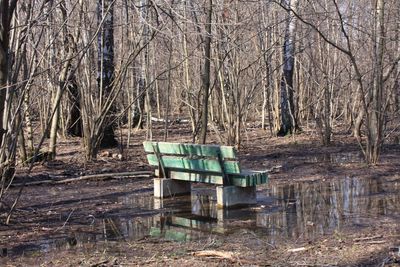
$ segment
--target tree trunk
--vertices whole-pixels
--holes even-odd
[[[14,161],[13,163],[2,165],[9,160],[8,156],[13,153],[9,151],[11,153],[4,153],[9,148],[7,143],[6,132],[9,117],[5,116],[6,112],[6,106],[8,86],[9,66],[9,35],[11,20],[16,4],[16,0],[8,1],[10,0],[0,0],[0,143],[1,152],[0,165],[1,185],[0,200],[1,198],[6,180],[11,178],[14,172]]]
[[[53,111],[51,125],[50,137],[49,148],[48,159],[52,160],[55,159],[56,153],[56,147],[57,135],[58,125],[60,114],[60,105],[62,96],[67,84],[68,80],[68,73],[71,61],[72,53],[72,48],[69,48],[69,52],[66,56],[67,59],[64,64],[59,79],[59,84],[54,98],[53,107]]]
[[[384,110],[382,109],[383,83],[383,58],[385,42],[384,39],[385,38],[384,33],[385,30],[384,25],[384,0],[377,0],[375,12],[376,19],[375,30],[375,45],[374,52],[375,56],[374,77],[373,86],[371,92],[371,100],[372,98],[370,115],[368,123],[368,130],[367,159],[370,163],[377,163],[383,139],[384,118],[383,114]]]
[[[9,8],[10,8],[10,4],[8,0],[0,0],[0,141],[3,146],[4,136],[7,122],[4,122],[5,105],[6,99],[7,86],[8,78],[8,61],[9,37],[10,23],[12,12]]]
[[[288,17],[286,29],[285,38],[283,49],[283,72],[281,80],[280,91],[280,103],[281,105],[280,110],[281,114],[280,119],[280,128],[278,132],[278,136],[284,136],[288,134],[293,132],[297,126],[296,120],[294,116],[293,91],[293,82],[294,66],[295,58],[294,60],[295,45],[296,19],[293,13],[296,8],[298,0],[283,0],[286,7],[290,9],[288,13]]]
[[[150,88],[147,88],[148,84],[149,70],[149,43],[148,45],[150,31],[147,20],[149,16],[148,13],[148,0],[142,0],[141,6],[142,4],[141,19],[143,28],[142,35],[142,42],[141,47],[144,47],[144,51],[142,53],[141,68],[138,94],[141,96],[138,99],[138,105],[140,112],[140,118],[139,122],[138,127],[142,128],[143,121],[144,111],[146,111],[146,140],[152,140],[152,123],[151,116],[152,118],[151,97],[151,92]],[[143,92],[145,89],[145,95]]]
[[[100,103],[99,108],[106,104],[106,100],[113,87],[114,73],[114,45],[113,22],[113,0],[98,0],[97,7],[98,24],[103,23],[100,27],[98,38],[98,77],[97,77],[100,94]],[[112,107],[107,115],[108,119],[105,122],[104,132],[100,142],[100,147],[114,147],[118,144],[114,132],[113,123],[111,123],[113,114],[115,110]]]
[[[201,122],[200,139],[200,143],[205,144],[206,142],[207,131],[208,121],[208,101],[209,97],[210,83],[211,47],[211,34],[212,12],[212,0],[208,0],[207,16],[206,29],[205,47],[204,64],[204,71],[202,79],[202,84],[203,100]]]
[[[62,96],[65,89],[68,78],[68,73],[70,66],[72,54],[72,38],[68,39],[68,30],[65,23],[63,26],[63,36],[65,48],[64,58],[65,62],[64,61],[63,67],[59,76],[59,83],[54,96],[52,106],[53,104],[53,113],[51,118],[50,139],[49,144],[48,159],[51,160],[55,159],[56,155],[56,148],[58,127],[60,116],[60,105]],[[60,5],[63,21],[67,21],[67,12],[65,8],[65,3],[63,0]]]
[[[81,96],[74,78],[70,77],[72,79],[69,81],[68,88],[68,97],[70,105],[70,115],[67,127],[67,133],[72,136],[78,137],[82,137],[83,135],[82,127],[81,106]]]

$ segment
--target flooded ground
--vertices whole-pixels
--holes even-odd
[[[257,187],[257,205],[224,210],[216,208],[215,189],[199,184],[193,186],[192,195],[159,200],[153,198],[153,186],[151,178],[126,178],[80,181],[56,185],[26,186],[9,225],[0,225],[0,266],[233,266],[400,266],[400,226],[400,145],[385,145],[380,165],[373,167],[367,167],[357,146],[345,135],[332,147],[317,146],[318,138],[307,133],[291,138],[263,138],[263,132],[255,132],[239,151],[241,167],[254,170],[273,169],[269,184]],[[108,172],[120,172],[150,170],[141,145],[145,132],[135,135],[134,144],[127,150],[123,161],[107,157],[88,163],[83,162],[78,141],[64,140],[58,161],[35,165],[32,175],[20,174],[16,182],[44,180]],[[9,190],[9,199],[2,207],[10,207],[21,188],[16,187]],[[178,135],[175,140],[183,142],[185,137]]]
[[[388,179],[380,177],[374,179],[348,178],[331,181],[299,182],[288,184],[272,184],[262,188],[257,192],[258,204],[254,206],[231,209],[220,209],[216,207],[215,191],[209,187],[196,186],[191,196],[182,196],[163,200],[155,199],[148,190],[138,194],[105,195],[103,201],[110,201],[119,204],[119,211],[109,212],[99,219],[90,214],[82,221],[82,217],[76,218],[72,212],[66,218],[60,218],[60,222],[65,220],[65,224],[74,224],[74,232],[67,232],[63,229],[46,237],[12,247],[2,247],[3,256],[13,256],[43,253],[79,248],[88,252],[99,245],[104,248],[112,249],[116,242],[132,242],[149,238],[157,238],[180,242],[195,240],[205,240],[214,235],[230,235],[247,229],[273,247],[283,242],[303,240],[312,240],[325,235],[330,235],[343,230],[342,228],[353,229],[367,227],[371,221],[390,219],[400,220],[400,179]]]

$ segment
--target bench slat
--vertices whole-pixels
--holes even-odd
[[[247,173],[234,174],[228,175],[232,182],[232,185],[242,187],[255,186],[260,184],[264,184],[268,182],[268,174],[265,172],[245,172]],[[195,173],[191,173],[178,171],[172,171],[168,173],[171,179],[181,180],[193,182],[197,182],[221,185],[223,184],[223,180],[222,176],[206,174]]]
[[[184,156],[187,155],[192,155],[202,157],[218,157],[218,153],[221,153],[221,157],[224,159],[236,159],[236,152],[234,148],[230,146],[207,145],[193,144],[183,144],[164,142],[151,142],[147,141],[143,143],[144,147],[146,153],[154,153],[153,144],[158,146],[159,154],[180,155]]]
[[[164,167],[164,168],[181,169],[189,171],[202,172],[209,172],[220,173],[222,172],[220,164],[218,160],[208,159],[191,159],[182,157],[174,156],[162,156],[161,154],[160,158]],[[236,174],[240,173],[240,169],[238,161],[224,161],[224,167],[225,173],[230,174]],[[158,166],[158,157],[154,154],[148,154],[147,157],[149,164],[153,166]]]

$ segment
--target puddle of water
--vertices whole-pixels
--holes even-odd
[[[357,163],[361,163],[365,162],[365,160],[362,153],[360,152],[348,152],[344,153],[332,153],[318,154],[310,156],[307,156],[303,158],[304,162],[313,163],[329,163],[338,164]]]
[[[106,218],[93,220],[91,225],[84,225],[72,235],[60,233],[45,240],[39,240],[27,245],[14,248],[7,251],[8,255],[19,255],[36,251],[47,252],[56,249],[66,249],[70,248],[91,249],[107,243],[138,240],[149,237],[154,238],[162,238],[181,242],[198,239],[207,238],[211,235],[224,235],[247,229],[266,239],[272,244],[285,240],[304,238],[311,238],[321,235],[329,234],[346,226],[362,227],[373,221],[386,217],[400,217],[400,180],[346,178],[338,180],[323,182],[301,182],[290,184],[271,184],[268,189],[257,192],[258,202],[256,206],[233,209],[216,209],[215,191],[208,188],[196,188],[190,196],[177,197],[172,199],[158,200],[149,195],[144,196],[140,194],[120,196],[115,201],[122,204],[124,208],[114,213],[109,213]]]
[[[345,179],[327,182],[307,182],[274,186],[264,194],[275,198],[275,204],[283,209],[274,213],[260,212],[258,225],[269,228],[268,233],[272,242],[276,239],[283,238],[311,238],[319,235],[330,234],[335,230],[339,230],[345,226],[365,226],[372,222],[384,217],[400,217],[400,180],[370,179],[347,178]]]

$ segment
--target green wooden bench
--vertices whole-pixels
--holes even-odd
[[[149,164],[156,168],[156,178],[154,180],[154,196],[160,198],[171,196],[178,194],[190,193],[191,188],[190,183],[194,182],[207,183],[217,185],[217,205],[225,207],[241,204],[254,204],[256,201],[256,185],[263,184],[268,182],[268,176],[266,172],[241,170],[234,147],[228,146],[191,144],[160,142],[149,142],[147,141],[143,143]]]

